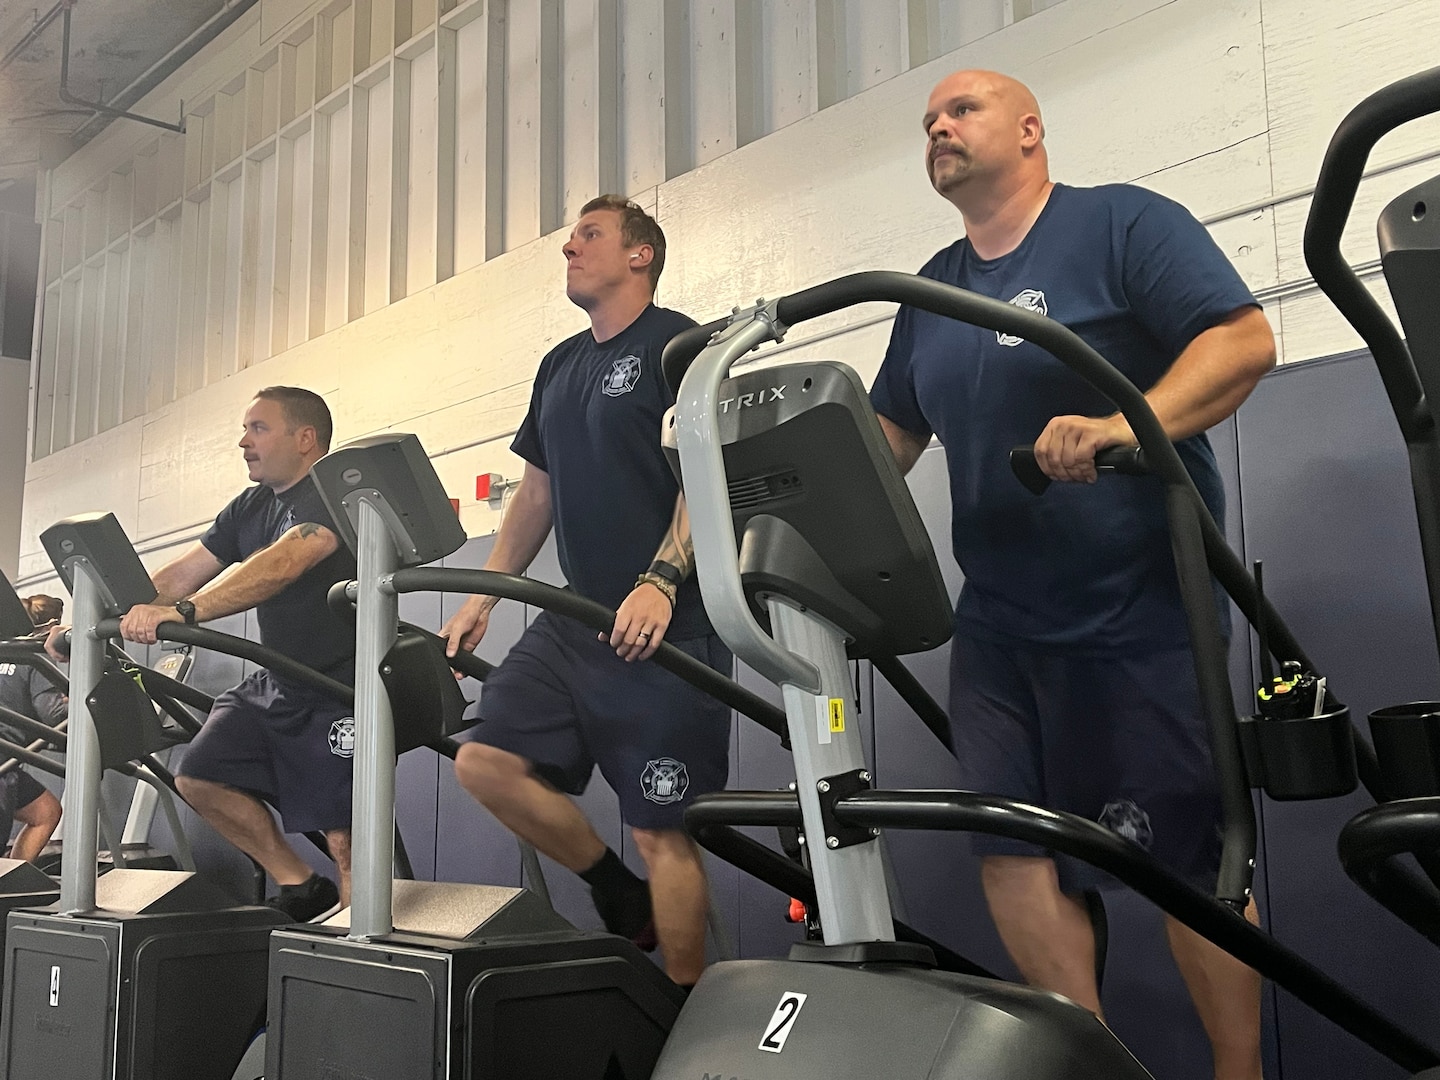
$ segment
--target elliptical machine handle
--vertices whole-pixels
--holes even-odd
[[[1014,447],[1009,454],[1009,464],[1017,479],[1035,496],[1043,495],[1053,481],[1042,471],[1035,457],[1033,445]],[[1100,471],[1111,471],[1128,475],[1149,475],[1150,471],[1144,451],[1137,447],[1113,447],[1101,451],[1095,455],[1095,468]]]

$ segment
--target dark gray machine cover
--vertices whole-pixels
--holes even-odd
[[[353,514],[358,496],[370,493],[377,497],[391,534],[395,538],[401,566],[414,566],[436,561],[457,551],[468,539],[431,463],[416,435],[391,433],[356,440],[323,457],[312,466],[311,474],[342,538],[353,553],[357,550],[357,532]]]
[[[721,384],[718,416],[731,507],[738,540],[742,581],[757,618],[767,626],[769,613],[760,598],[769,591],[796,599],[854,636],[846,648],[851,658],[904,655],[934,648],[950,640],[952,612],[941,572],[921,519],[856,373],[843,363],[816,361],[769,367],[739,375]],[[662,443],[678,476],[678,451],[673,409],[666,421]],[[876,567],[876,552],[885,552],[888,564]]]
[[[99,577],[103,605],[108,616],[121,615],[134,605],[152,602],[157,594],[149,576],[114,513],[91,513],[63,519],[41,532],[40,539],[52,563],[70,591],[74,591],[72,559],[83,558],[89,562]]]
[[[0,639],[18,638],[28,635],[35,629],[23,604],[6,576],[0,571]]]
[[[1440,177],[1435,177],[1401,194],[1388,205],[1379,218],[1378,233],[1387,286],[1391,292],[1414,366],[1433,408],[1440,388],[1440,307],[1436,303],[1436,284],[1440,279]]]
[[[739,961],[712,966],[693,992],[652,1075],[654,1080],[787,1080],[822,1077],[829,1080],[1142,1080],[1150,1075],[1091,1012],[1057,995],[1021,986],[923,969],[766,961]]]

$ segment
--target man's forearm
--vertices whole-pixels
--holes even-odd
[[[169,606],[186,597],[191,590],[186,587],[187,583],[181,573],[166,567],[152,575],[152,582],[157,591],[157,597],[153,602],[158,605]]]
[[[533,477],[523,480],[513,497],[497,534],[495,545],[484,566],[485,570],[518,576],[526,571],[543,546],[551,531],[553,520],[547,480],[542,484]],[[487,611],[499,600],[495,596],[481,597]]]
[[[193,594],[197,621],[206,622],[248,610],[278,594],[335,550],[334,544],[326,545],[316,534],[321,529],[314,525],[301,525],[294,528],[268,547],[257,552],[226,576]]]
[[[670,525],[656,552],[654,561],[666,563],[678,571],[682,580],[690,574],[694,566],[694,550],[687,505],[683,492],[678,496]]]
[[[893,455],[902,474],[908,474],[928,445],[929,439],[923,438],[902,428],[887,417],[877,413],[877,417]]]

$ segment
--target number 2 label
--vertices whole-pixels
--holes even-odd
[[[806,1000],[807,994],[788,991],[783,993],[775,1011],[766,1027],[764,1035],[757,1049],[778,1054],[782,1051],[799,1012]]]

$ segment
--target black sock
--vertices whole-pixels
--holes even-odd
[[[603,856],[588,869],[580,872],[579,876],[597,893],[608,896],[618,896],[633,891],[635,886],[644,884],[621,860],[615,852],[607,847]]]
[[[652,918],[648,884],[633,873],[619,858],[613,850],[608,849],[598,862],[578,875],[591,887],[596,908],[608,930],[625,937],[633,937],[643,931]]]

